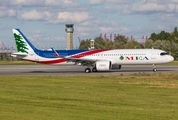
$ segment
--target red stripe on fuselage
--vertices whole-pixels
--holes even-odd
[[[58,59],[45,61],[40,61],[28,60],[29,61],[43,64],[55,64],[59,63],[66,62],[66,59],[64,58],[60,58]]]
[[[71,56],[70,58],[80,58],[86,56],[87,56],[98,53],[103,52],[108,50],[91,50],[89,51],[85,51],[87,52],[80,53],[76,55]],[[61,58],[57,59],[55,57],[55,60],[49,60],[43,61],[39,61],[27,60],[29,61],[43,64],[55,64],[59,63],[66,62],[66,59],[65,58]]]

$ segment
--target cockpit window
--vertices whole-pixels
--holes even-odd
[[[168,55],[168,53],[164,52],[160,53],[161,56]]]

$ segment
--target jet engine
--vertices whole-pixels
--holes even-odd
[[[110,70],[111,68],[111,62],[109,61],[97,61],[96,64],[96,69],[99,70]]]

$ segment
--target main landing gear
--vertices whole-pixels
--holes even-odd
[[[86,73],[90,73],[91,71],[91,69],[90,68],[86,68],[85,71]]]
[[[153,71],[156,72],[157,71],[156,66],[157,65],[153,64]]]
[[[90,73],[91,71],[91,69],[90,68],[86,68],[85,71],[86,73]],[[92,72],[97,72],[97,70],[94,66],[94,68],[92,68]]]
[[[92,68],[92,72],[97,72],[97,70],[94,66],[94,68]]]

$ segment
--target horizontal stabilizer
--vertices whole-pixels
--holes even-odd
[[[21,57],[19,58],[24,57],[25,57],[29,54],[20,52],[14,52],[16,53],[12,53],[11,56],[14,57]]]

